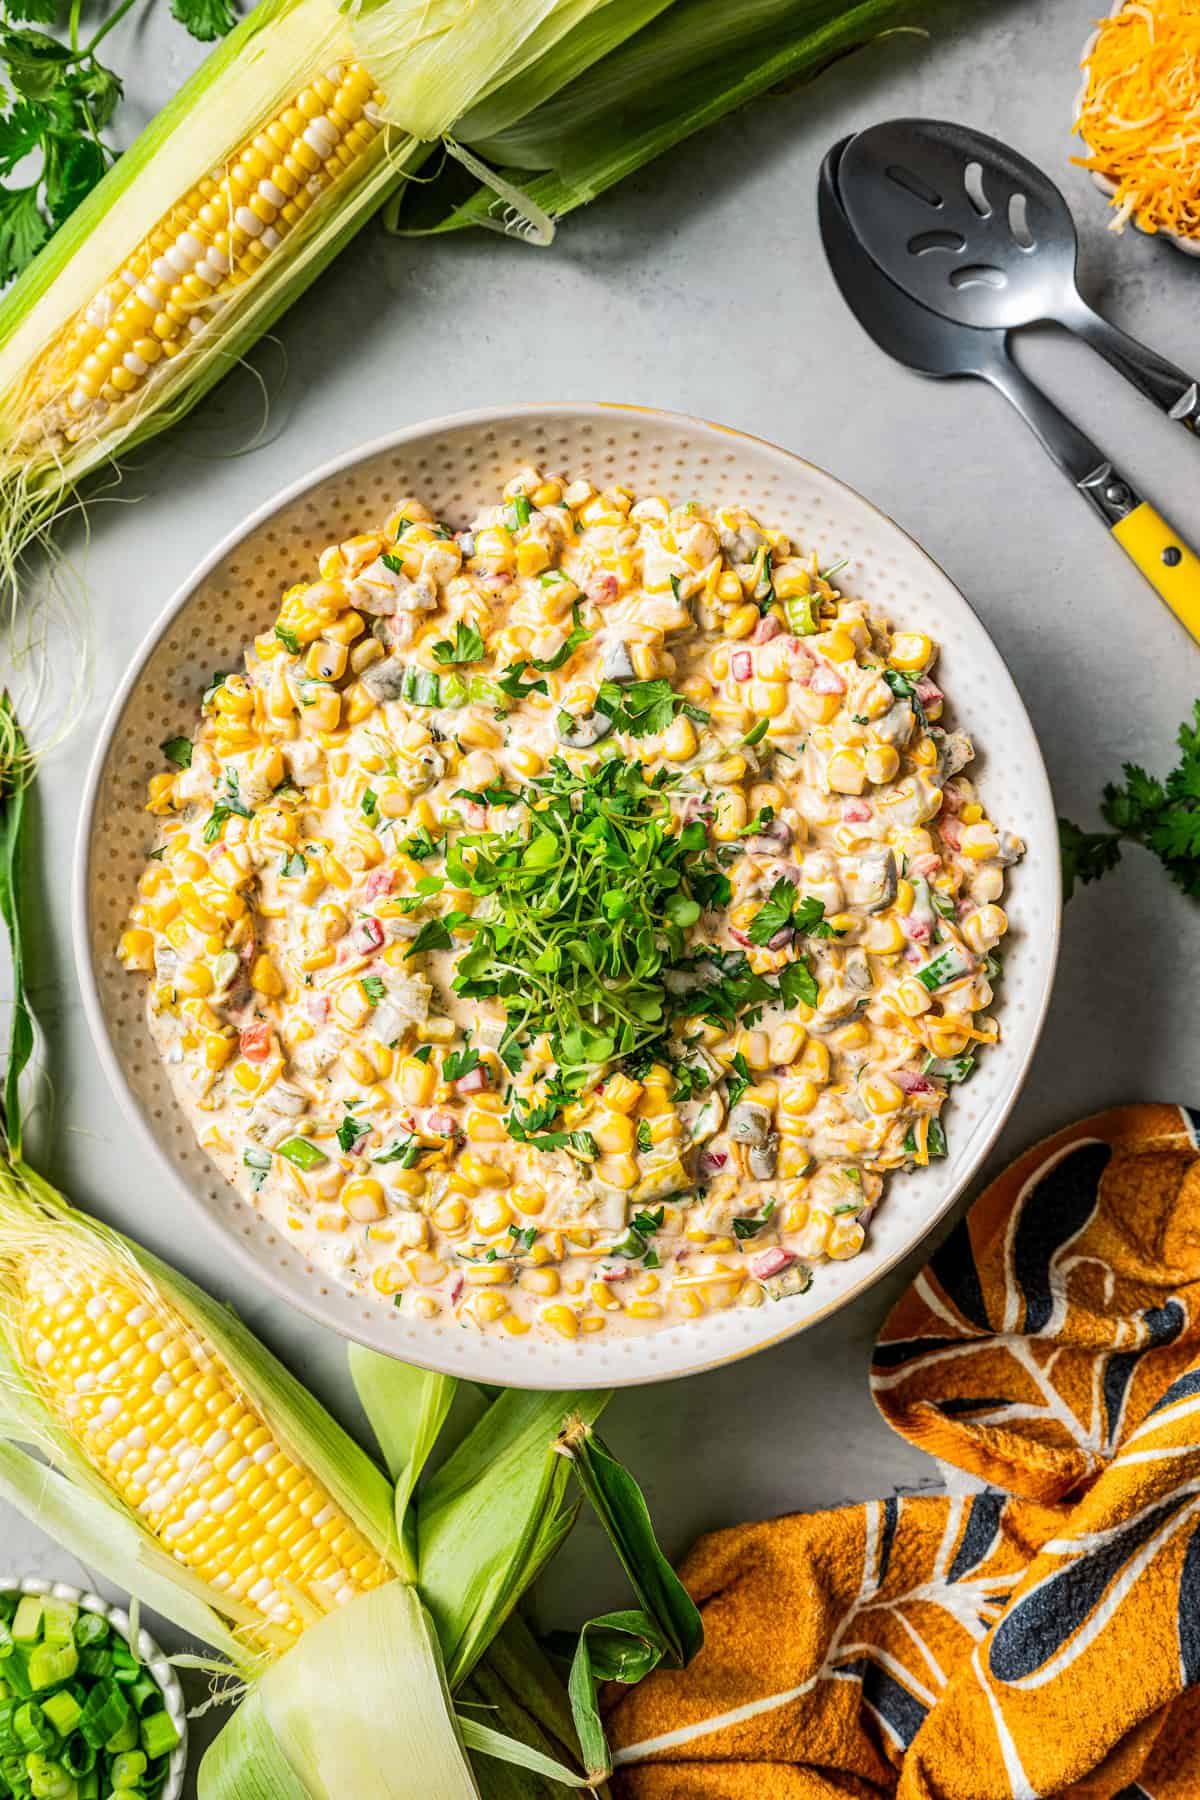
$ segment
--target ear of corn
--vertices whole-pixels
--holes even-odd
[[[159,1550],[182,1567],[251,1648],[285,1649],[310,1622],[394,1577],[395,1530],[389,1485],[374,1465],[252,1338],[182,1279],[40,1192],[34,1208],[13,1173],[0,1169],[0,1263],[5,1349],[22,1382],[21,1398],[49,1456],[72,1472],[85,1465],[93,1490],[111,1496]]]

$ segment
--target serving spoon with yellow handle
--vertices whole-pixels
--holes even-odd
[[[1200,643],[1200,559],[1104,453],[1016,365],[1009,354],[1007,331],[964,325],[928,310],[893,283],[867,252],[850,225],[840,195],[837,175],[848,138],[827,153],[819,176],[819,216],[824,247],[838,288],[860,324],[884,351],[913,370],[934,378],[975,377],[991,383],[1016,407],[1049,454],[1096,511],[1119,544],[1196,641]]]

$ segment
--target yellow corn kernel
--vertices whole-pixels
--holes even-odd
[[[475,1296],[468,1304],[468,1310],[480,1324],[494,1323],[509,1312],[509,1302],[503,1295],[493,1292],[484,1292]],[[468,1281],[471,1277],[473,1271],[468,1273]]]
[[[559,1292],[561,1280],[558,1270],[552,1267],[542,1267],[526,1270],[520,1277],[521,1288],[545,1297],[553,1296]]]
[[[747,772],[746,759],[739,753],[734,753],[710,765],[707,771],[708,778],[711,783],[724,786],[741,780]]]
[[[629,1302],[625,1310],[630,1316],[640,1319],[656,1319],[662,1316],[663,1309],[661,1303],[652,1300],[638,1299]]]
[[[767,1033],[757,1030],[743,1030],[738,1033],[737,1048],[752,1071],[763,1071],[770,1066],[770,1047]]]
[[[963,936],[971,949],[980,955],[986,954],[1000,939],[1008,929],[1007,916],[1001,907],[989,903],[969,915],[962,925]]]
[[[929,1010],[932,1005],[932,998],[924,986],[914,977],[906,977],[898,985],[895,991],[895,998],[898,1005],[907,1017],[916,1017]]]
[[[957,1057],[966,1049],[969,1039],[956,1022],[948,1019],[935,1019],[929,1021],[927,1027],[928,1039],[934,1055],[940,1058]]]
[[[127,931],[121,936],[118,953],[122,962],[127,969],[143,972],[148,972],[154,969],[154,938],[152,933],[146,930],[135,928]]]
[[[800,1072],[820,1085],[829,1081],[830,1067],[830,1058],[827,1046],[816,1040],[810,1038],[799,1060]]]
[[[969,825],[978,823],[985,818],[982,806],[975,802],[962,806],[959,816],[962,824]]]
[[[627,1190],[635,1187],[639,1179],[639,1171],[635,1158],[630,1154],[603,1156],[596,1166],[596,1172],[599,1178],[611,1186]]]
[[[406,1104],[413,1106],[427,1105],[432,1101],[437,1075],[431,1061],[423,1061],[414,1057],[406,1057],[400,1064],[397,1084],[402,1098]]]
[[[788,689],[783,681],[764,680],[750,682],[748,696],[750,709],[760,718],[778,719],[785,711],[788,703]]]
[[[786,1178],[802,1176],[810,1166],[812,1158],[802,1144],[785,1140],[779,1152],[778,1165],[779,1176]]]
[[[905,941],[901,927],[896,920],[876,917],[869,921],[864,931],[861,941],[864,947],[873,953],[881,955],[893,954],[901,950]]]
[[[505,1187],[508,1183],[508,1175],[502,1168],[470,1152],[464,1152],[458,1159],[458,1170],[479,1188],[490,1187]]]
[[[539,753],[528,745],[518,745],[509,750],[509,759],[517,773],[528,778],[538,775],[543,766],[543,759]]]
[[[550,561],[550,553],[546,546],[536,539],[527,539],[518,546],[516,556],[516,568],[518,576],[533,577],[548,568]]]
[[[508,1263],[502,1261],[468,1268],[465,1274],[465,1280],[470,1286],[481,1287],[508,1285],[512,1279],[512,1273]]]
[[[836,628],[822,635],[820,646],[826,657],[835,662],[846,662],[854,659],[856,655],[856,647],[853,637],[844,629]]]
[[[217,1032],[206,1033],[203,1043],[203,1055],[205,1067],[212,1071],[217,1071],[224,1067],[235,1047],[236,1038]]]
[[[785,1121],[789,1118],[802,1117],[808,1114],[816,1104],[818,1097],[818,1088],[810,1078],[803,1078],[796,1081],[785,1083],[781,1091],[779,1106]]]
[[[606,1311],[619,1310],[620,1302],[609,1283],[598,1280],[591,1283],[588,1288],[589,1295],[595,1305]]]
[[[542,1322],[549,1326],[560,1335],[568,1339],[574,1339],[578,1333],[579,1323],[577,1316],[573,1310],[564,1304],[559,1303],[542,1308],[540,1316]]]
[[[867,1107],[874,1113],[879,1114],[889,1113],[898,1110],[903,1101],[903,1091],[884,1075],[871,1075],[861,1086]]]
[[[910,915],[915,899],[915,891],[913,886],[908,880],[901,878],[897,884],[897,892],[893,907],[894,912],[902,917]]]
[[[891,781],[898,773],[900,762],[898,753],[892,745],[872,746],[866,753],[865,764],[868,780],[875,785]]]
[[[456,735],[461,742],[474,748],[495,749],[503,743],[502,733],[489,721],[478,718],[467,719]]]
[[[178,994],[182,997],[191,998],[205,998],[212,993],[214,985],[212,973],[205,963],[198,962],[191,962],[181,965],[174,979],[174,985]]]
[[[895,636],[888,660],[891,667],[904,671],[920,671],[927,667],[933,656],[933,644],[925,633],[902,633]]]
[[[843,749],[836,752],[829,760],[827,767],[827,777],[830,788],[835,792],[856,796],[861,795],[867,778],[867,768],[863,757],[854,749]]]
[[[375,709],[376,703],[370,692],[360,682],[354,682],[344,693],[342,703],[342,721],[348,726],[353,726],[363,722]]]
[[[787,1202],[780,1213],[780,1225],[783,1232],[794,1233],[803,1230],[808,1223],[811,1209],[807,1201],[800,1199]]]
[[[280,996],[284,990],[284,980],[278,969],[268,954],[262,953],[255,958],[250,975],[251,985],[255,991],[272,998]]]
[[[643,1092],[642,1085],[621,1073],[610,1076],[604,1085],[603,1096],[605,1106],[617,1112],[629,1112],[637,1103]]]
[[[604,1115],[590,1127],[592,1135],[602,1153],[617,1155],[631,1151],[634,1143],[634,1123],[626,1114],[615,1112]]]
[[[836,1030],[832,1038],[840,1050],[850,1050],[864,1047],[870,1043],[870,1032],[865,1023],[860,1020],[856,1020]]]
[[[664,757],[670,762],[683,762],[689,760],[697,751],[697,737],[691,720],[683,715],[679,715],[672,723],[664,735],[662,749]]]
[[[984,822],[966,826],[961,833],[960,844],[961,854],[972,860],[982,860],[996,855],[999,847],[995,834],[989,823]]]
[[[495,1192],[482,1194],[474,1207],[473,1222],[476,1229],[485,1236],[492,1236],[507,1229],[513,1220],[512,1210],[504,1196]]]
[[[478,1106],[468,1112],[465,1123],[466,1135],[473,1143],[501,1143],[506,1141],[508,1135],[502,1122],[490,1112]]]
[[[259,1072],[246,1062],[240,1061],[234,1069],[234,1079],[243,1090],[250,1093],[257,1091],[261,1078]]]
[[[356,981],[347,984],[336,997],[334,1010],[341,1022],[353,1029],[362,1025],[370,1013],[371,1005],[360,983]],[[356,1078],[367,1081],[373,1080],[373,1072]]]
[[[758,607],[751,603],[745,603],[733,608],[725,620],[723,628],[725,636],[734,639],[746,638],[755,628],[760,618]]]
[[[740,792],[727,790],[717,794],[713,830],[713,834],[719,841],[730,842],[737,838],[747,822],[748,815],[746,798]]]
[[[833,1220],[826,1245],[826,1255],[835,1260],[847,1260],[858,1254],[865,1240],[865,1229],[857,1218],[844,1216]]]
[[[372,1275],[372,1282],[377,1291],[385,1296],[394,1295],[408,1284],[410,1277],[403,1265],[397,1262],[390,1262],[377,1266]]]
[[[369,1177],[359,1177],[346,1182],[341,1192],[341,1202],[348,1215],[357,1222],[368,1223],[385,1218],[387,1211],[386,1202],[383,1188],[379,1181]]]
[[[510,1311],[502,1318],[502,1328],[512,1335],[526,1335],[531,1328],[528,1321]]]
[[[770,1035],[770,1061],[773,1065],[787,1067],[798,1057],[804,1045],[807,1035],[803,1025],[793,1022],[789,1022],[776,1028]]]
[[[350,1046],[343,1051],[342,1059],[347,1069],[356,1081],[363,1085],[371,1085],[376,1077],[373,1065],[362,1050],[356,1046]]]

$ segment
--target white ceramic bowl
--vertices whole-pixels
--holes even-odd
[[[180,1741],[172,1753],[158,1800],[179,1800],[186,1770],[188,1729],[184,1696],[176,1673],[150,1634],[144,1628],[139,1631],[137,1653],[142,1663],[163,1694],[166,1709],[180,1735]],[[38,1596],[47,1596],[75,1603],[81,1610],[101,1615],[128,1645],[131,1641],[131,1625],[128,1612],[105,1602],[100,1596],[68,1584],[34,1577],[14,1578],[0,1573],[0,1590]]]
[[[1184,254],[1191,257],[1200,257],[1200,239],[1166,231],[1147,233],[1133,218],[1131,222],[1143,235],[1159,237],[1168,241]],[[1088,171],[1095,187],[1109,199],[1117,192],[1116,184],[1099,171]],[[1074,118],[1078,120],[1087,93],[1088,79],[1085,67],[1074,103]],[[1099,31],[1098,27],[1089,35],[1081,54],[1081,63],[1086,64],[1097,42]],[[1109,17],[1115,17],[1123,10],[1129,0],[1117,0],[1109,12]],[[1084,149],[1090,154],[1090,148],[1080,131],[1079,136]]]
[[[837,479],[779,448],[719,426],[646,408],[570,403],[469,413],[408,428],[316,470],[225,537],[166,607],[128,671],[101,732],[84,793],[75,869],[74,928],[80,988],[98,1053],[133,1125],[134,1139],[180,1204],[201,1213],[248,1275],[343,1335],[421,1365],[502,1385],[563,1388],[633,1384],[686,1374],[736,1358],[800,1330],[847,1303],[914,1246],[971,1180],[1014,1103],[1035,1047],[1049,998],[1058,945],[1060,887],[1054,807],[1038,745],[1014,683],[977,617],[949,579],[899,527]],[[322,546],[383,517],[398,496],[415,492],[441,517],[465,524],[521,465],[529,463],[647,492],[745,504],[816,550],[822,566],[850,558],[839,583],[903,627],[924,629],[943,646],[939,666],[958,719],[976,734],[988,810],[1029,844],[1006,898],[1012,924],[998,1006],[1003,1035],[947,1110],[950,1157],[925,1171],[893,1178],[858,1258],[819,1266],[808,1295],[753,1309],[732,1309],[635,1339],[585,1335],[572,1342],[474,1332],[354,1297],[317,1269],[216,1172],[174,1099],[144,1023],[144,981],[123,973],[113,954],[153,832],[143,809],[147,777],[161,766],[160,741],[193,727],[199,694],[213,669],[234,664],[243,645],[273,618],[281,589],[310,571]]]

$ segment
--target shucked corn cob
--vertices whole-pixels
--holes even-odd
[[[61,450],[93,433],[114,407],[140,407],[167,366],[212,327],[272,255],[284,252],[286,239],[318,200],[333,205],[350,172],[367,158],[380,159],[383,147],[378,107],[382,97],[361,65],[344,61],[312,77],[269,122],[186,194],[122,266],[47,346],[31,367],[21,440],[26,448]]]
[[[77,1459],[102,1490],[196,1586],[215,1613],[228,1620],[250,1653],[285,1651],[308,1625],[396,1577],[387,1553],[395,1546],[386,1484],[368,1461],[315,1410],[248,1337],[229,1336],[218,1309],[174,1275],[62,1204],[31,1175],[0,1166],[0,1339],[38,1441],[55,1464],[70,1469]]]
[[[317,1480],[279,1441],[222,1356],[134,1267],[82,1265],[68,1248],[13,1271],[22,1302],[20,1336],[23,1366],[95,1471],[140,1515],[163,1547],[222,1596],[251,1611],[251,1629],[278,1643],[277,1626],[295,1635],[313,1618],[392,1578],[393,1572]]]

